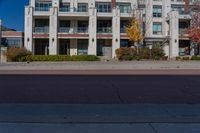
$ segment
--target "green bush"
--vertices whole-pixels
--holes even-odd
[[[160,60],[164,55],[165,57],[165,54],[163,50],[164,49],[158,48],[153,48],[152,51],[152,59],[156,60]]]
[[[192,55],[191,60],[200,60],[200,56],[193,56]]]
[[[124,47],[122,48],[120,48],[116,50],[116,54],[118,59],[121,60],[133,60],[134,56],[138,55],[137,54],[137,52],[134,48],[130,48]]]
[[[182,57],[182,60],[190,60],[190,57]]]
[[[118,60],[136,60],[147,59],[151,59],[158,60],[163,59],[164,55],[165,57],[164,51],[160,48],[153,48],[151,51],[147,48],[142,48],[138,50],[140,52],[138,53],[137,54],[137,50],[133,48],[120,48],[116,50],[116,53]]]
[[[150,50],[147,48],[141,48],[143,49],[139,49],[139,57],[142,59],[150,59]]]
[[[76,55],[72,56],[64,55],[30,55],[21,57],[22,58],[21,60],[25,61],[29,61],[29,62],[34,61],[38,61],[38,62],[42,61],[46,62],[45,61],[49,62],[47,61],[56,61],[54,62],[59,61],[99,61],[99,58],[97,56],[91,55]]]
[[[26,60],[26,56],[31,55],[31,52],[26,49],[22,47],[23,48],[15,47],[12,47],[8,48],[8,49],[6,53],[7,59],[9,61],[25,61]]]

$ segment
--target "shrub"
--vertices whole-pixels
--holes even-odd
[[[25,61],[26,60],[26,56],[31,55],[31,52],[26,49],[22,47],[23,48],[15,47],[12,47],[8,48],[8,49],[6,53],[7,59],[9,61]]]
[[[164,49],[158,48],[153,48],[152,51],[152,59],[157,60],[161,59],[161,57],[165,56],[165,54],[163,50]]]
[[[42,61],[99,61],[99,58],[97,56],[91,55],[76,55],[72,56],[66,55],[30,55],[26,56],[20,57],[24,59],[23,61],[39,61],[37,62]]]
[[[193,56],[192,55],[191,60],[200,60],[200,56]]]
[[[116,54],[118,59],[121,60],[133,60],[134,56],[138,55],[137,54],[137,51],[133,48],[127,48],[123,47],[125,48],[120,48],[116,50]]]
[[[182,60],[181,59],[181,57],[177,56],[176,59],[178,61]]]
[[[139,49],[139,57],[142,59],[150,59],[150,50],[147,48],[141,48],[143,49]]]
[[[133,48],[120,48],[116,50],[116,53],[118,60],[137,60],[146,59],[150,59],[150,50],[147,48],[145,48],[139,49],[139,53],[137,53],[137,51]],[[160,48],[154,48],[153,50],[152,48],[151,55],[152,57],[151,58],[155,60],[159,60],[162,59],[164,58],[161,58],[165,56],[164,51]],[[167,56],[165,59],[168,58]]]
[[[190,57],[182,57],[183,60],[190,60]]]

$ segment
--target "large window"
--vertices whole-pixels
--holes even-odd
[[[78,3],[78,12],[88,12],[88,4],[86,3]]]
[[[87,55],[88,53],[88,40],[82,39],[80,40],[78,40],[78,55]]]
[[[130,13],[131,11],[131,4],[129,3],[118,3],[118,7],[120,8],[120,12],[123,13]]]
[[[60,3],[60,12],[70,12],[70,3]]]
[[[174,11],[178,11],[180,15],[184,14],[185,12],[184,6],[182,5],[172,5],[172,10]]]
[[[97,32],[100,33],[111,33],[112,31],[112,26],[111,28],[112,24],[112,21],[108,20],[98,20],[97,23]]]
[[[153,6],[153,17],[162,17],[162,6]]]
[[[162,34],[162,23],[158,22],[154,22],[153,25],[153,34],[160,35]]]
[[[48,33],[49,31],[49,20],[47,19],[36,19],[35,22],[35,32],[38,33]]]
[[[42,2],[38,1],[36,1],[35,8],[36,11],[49,11],[50,9],[51,6],[52,8],[52,3],[48,1],[47,2],[43,1]]]
[[[100,2],[96,3],[97,12],[111,12],[111,3],[107,3]]]

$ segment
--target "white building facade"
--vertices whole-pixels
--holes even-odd
[[[188,51],[191,51],[191,43],[187,35],[183,32],[189,25],[191,19],[190,15],[185,15],[182,10],[184,9],[184,4],[183,0],[30,0],[30,4],[25,9],[25,31],[24,44],[27,49],[33,52],[33,54],[46,55],[82,55],[86,54],[90,55],[105,56],[111,58],[115,57],[115,51],[117,48],[131,46],[129,40],[125,32],[126,26],[134,14],[142,21],[141,25],[143,29],[145,37],[143,46],[153,45],[158,45],[164,49],[167,56],[173,58],[181,54],[181,47],[186,55],[186,47],[188,47]]]

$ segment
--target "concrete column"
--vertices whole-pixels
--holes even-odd
[[[113,13],[112,26],[112,31],[113,35],[112,42],[112,58],[116,57],[116,52],[115,54],[116,49],[120,48],[120,10],[118,8],[114,8],[116,9],[113,9]]]
[[[33,35],[32,37],[33,33],[33,7],[28,6],[28,7],[25,8],[25,17],[24,32],[25,32],[24,39],[24,47],[28,50],[32,52],[33,52],[34,47],[33,46]]]
[[[31,0],[29,1],[30,3],[28,4],[32,7],[35,7],[35,1],[37,0]]]
[[[71,39],[70,42],[70,55],[77,55],[78,54],[77,51],[77,39]]]
[[[89,39],[88,54],[91,55],[97,55],[97,40],[96,36],[97,30],[97,16],[96,14],[97,12],[95,8],[90,8],[89,11]]]
[[[77,20],[71,20],[70,23],[70,33],[72,34],[77,32],[78,24]]]
[[[78,3],[77,5],[78,1],[76,0],[70,0],[70,12],[74,12],[74,9],[77,9],[77,7]]]
[[[132,0],[131,3],[131,9],[133,10],[137,9],[138,5],[138,4],[137,0]]]
[[[52,55],[57,55],[58,53],[58,46],[57,42],[58,44],[58,38],[57,40],[58,34],[57,35],[58,29],[58,17],[57,19],[58,13],[58,8],[56,7],[54,7],[50,9],[51,14],[50,17],[50,22],[49,29],[50,27],[49,32],[49,54]]]
[[[178,11],[173,11],[169,13],[169,17],[170,33],[170,44],[169,48],[170,46],[169,50],[170,52],[169,51],[169,56],[172,60],[173,59],[178,56],[179,56],[179,15]]]
[[[60,6],[59,1],[60,0],[52,0],[52,6],[55,7],[59,8],[59,4]]]
[[[167,20],[168,14],[171,10],[171,1],[169,0],[163,0],[163,4],[162,8],[163,8],[162,12],[163,18],[163,28],[162,26],[163,31],[163,35],[168,36],[169,27],[169,23],[168,25]]]
[[[95,0],[89,0],[89,4],[88,7],[91,8],[95,8]]]
[[[145,25],[146,29],[144,30],[146,30],[145,35],[145,37],[151,37],[152,36],[153,28],[152,30],[153,25],[152,27],[153,23],[152,20],[153,22],[153,14],[152,16],[153,9],[153,5],[152,7],[153,3],[153,0],[147,0],[146,3],[146,10],[145,8],[146,16],[146,21]]]

